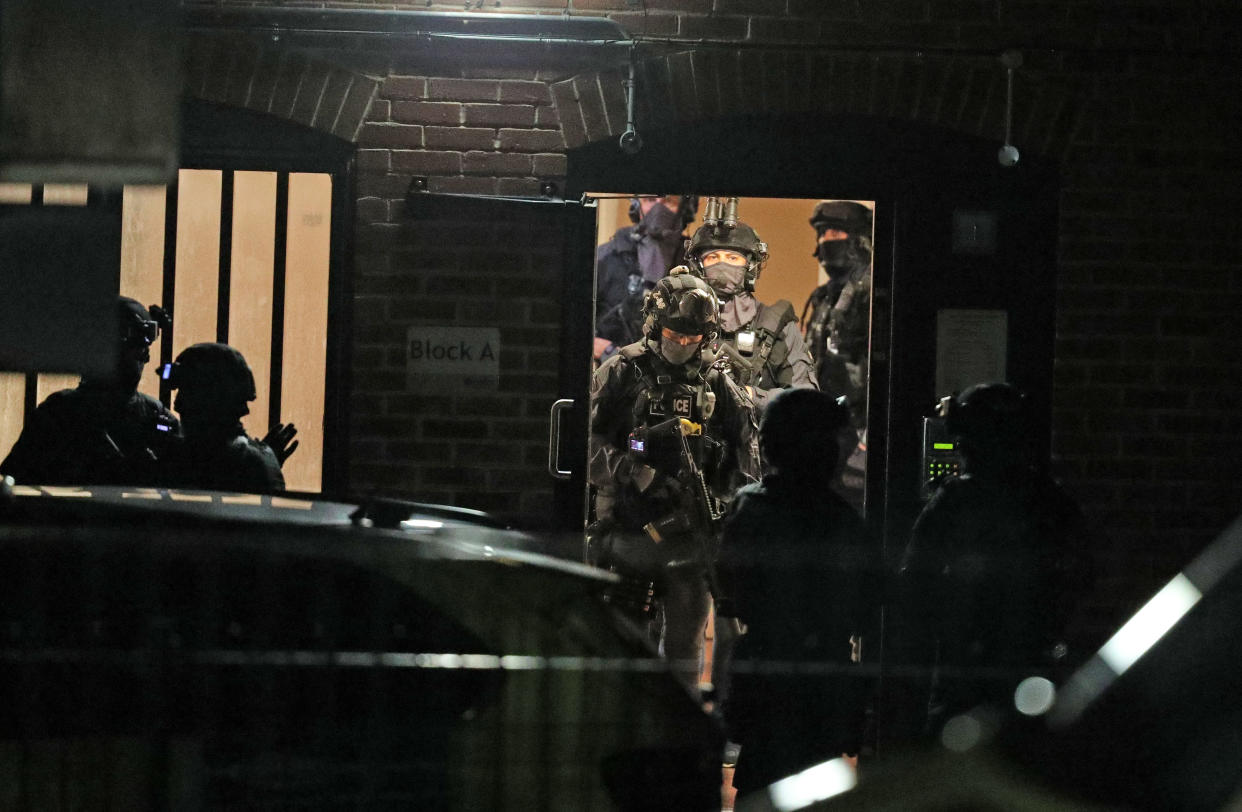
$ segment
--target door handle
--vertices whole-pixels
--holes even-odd
[[[559,456],[561,420],[563,413],[574,406],[574,399],[558,399],[552,404],[550,412],[549,444],[548,455],[548,473],[554,478],[561,480],[569,480],[574,473],[570,470],[561,470],[559,464]]]

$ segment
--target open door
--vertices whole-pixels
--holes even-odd
[[[400,260],[415,267],[398,269],[408,278],[417,276],[417,287],[402,292],[403,312],[407,390],[419,402],[418,414],[409,418],[411,439],[447,448],[450,459],[419,455],[411,459],[412,479],[406,487],[416,499],[484,510],[515,519],[524,527],[579,535],[585,526],[588,401],[591,360],[595,204],[544,198],[497,198],[412,191],[407,197],[411,251]],[[458,235],[468,248],[441,250]],[[365,484],[366,461],[356,460],[355,470]]]
[[[955,178],[946,171],[939,182],[904,189],[889,227],[892,233],[891,332],[891,388],[886,410],[889,469],[884,480],[886,506],[884,531],[890,556],[899,556],[927,493],[922,486],[929,474],[922,421],[938,399],[984,381],[1008,381],[1022,388],[1031,400],[1037,448],[1045,459],[1049,453],[1055,301],[1057,177],[1052,168],[1033,159],[1015,167],[990,166],[972,176]]]

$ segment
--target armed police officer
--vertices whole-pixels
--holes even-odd
[[[688,685],[697,683],[704,625],[709,611],[718,519],[725,501],[740,486],[757,479],[759,472],[756,419],[751,401],[727,375],[709,365],[703,351],[719,328],[719,305],[709,285],[686,272],[677,272],[659,281],[646,300],[643,339],[621,349],[597,369],[592,382],[589,480],[596,487],[595,510],[597,519],[588,533],[588,554],[593,562],[651,586],[663,607],[662,650]]]
[[[111,375],[83,380],[78,387],[53,393],[40,404],[0,468],[0,473],[30,484],[156,484],[159,464],[180,431],[178,421],[160,401],[136,390],[143,371],[150,358],[150,346],[160,334],[161,324],[142,304],[128,297],[117,298],[116,362]],[[165,318],[163,311],[153,306],[156,315]]]
[[[717,354],[717,361],[750,396],[761,414],[768,399],[780,389],[791,387],[818,388],[815,371],[798,326],[792,305],[783,299],[769,306],[757,300],[753,293],[763,264],[768,256],[767,247],[751,227],[737,219],[737,198],[708,200],[703,224],[686,243],[685,258],[690,271],[710,285],[721,303],[721,330],[712,348]]]
[[[661,196],[643,195],[631,199],[629,214],[632,225],[618,229],[610,240],[599,247],[596,253],[597,283],[595,357],[598,361],[614,353],[621,347],[639,340],[642,332],[642,305],[646,294],[669,269],[681,261],[684,228],[694,217],[697,210],[697,196]]]
[[[827,279],[813,291],[804,309],[805,327],[807,344],[815,361],[821,387],[834,397],[845,396],[851,404],[865,404],[866,365],[870,328],[872,214],[866,206],[850,201],[829,200],[821,202],[815,207],[810,222],[817,236],[815,255]]]
[[[170,367],[167,378],[177,394],[174,406],[181,417],[184,439],[169,457],[165,475],[165,484],[176,487],[267,493],[284,489],[285,485],[280,467],[284,454],[267,443],[248,437],[240,421],[249,411],[248,403],[256,398],[254,376],[241,353],[231,346],[217,343],[199,343],[184,350]]]
[[[727,371],[752,399],[760,416],[770,398],[786,387],[818,389],[814,367],[803,340],[791,303],[783,299],[769,306],[754,297],[755,286],[768,255],[767,246],[749,225],[738,220],[738,198],[709,198],[703,224],[686,243],[685,258],[691,272],[708,282],[722,304],[721,333],[713,344],[716,367]],[[736,639],[735,624],[716,618],[713,651],[713,684],[716,701],[724,701],[728,690],[727,663]]]
[[[866,463],[866,424],[871,296],[872,210],[857,202],[842,200],[824,200],[817,204],[809,221],[816,234],[815,255],[826,280],[813,291],[803,309],[803,321],[807,345],[813,358],[821,388],[834,397],[845,396],[850,406],[854,438],[842,445],[847,458],[839,479],[841,492],[857,507],[861,507]]]

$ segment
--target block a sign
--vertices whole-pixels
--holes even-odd
[[[499,388],[499,366],[500,344],[499,328],[434,325],[411,326],[407,333],[407,386],[420,389],[437,388],[443,391],[482,390],[495,390]]]

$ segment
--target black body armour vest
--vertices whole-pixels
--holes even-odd
[[[722,459],[724,446],[710,435],[710,422],[715,406],[715,395],[706,379],[691,381],[669,374],[658,374],[652,370],[647,358],[641,356],[635,360],[637,391],[633,399],[632,428],[655,426],[670,419],[683,418],[702,425],[702,433],[686,437],[688,448],[698,467],[711,481]],[[627,488],[622,489],[618,514],[622,525],[634,530],[641,529],[645,524],[682,508],[678,499],[665,488],[655,487],[642,495]],[[704,370],[706,376],[718,374],[715,370]]]
[[[635,400],[634,425],[654,425],[673,418],[684,418],[703,425],[708,419],[705,408],[707,389],[705,384],[694,384],[686,382],[675,382],[667,376],[660,376],[655,379],[643,378],[646,387]]]

